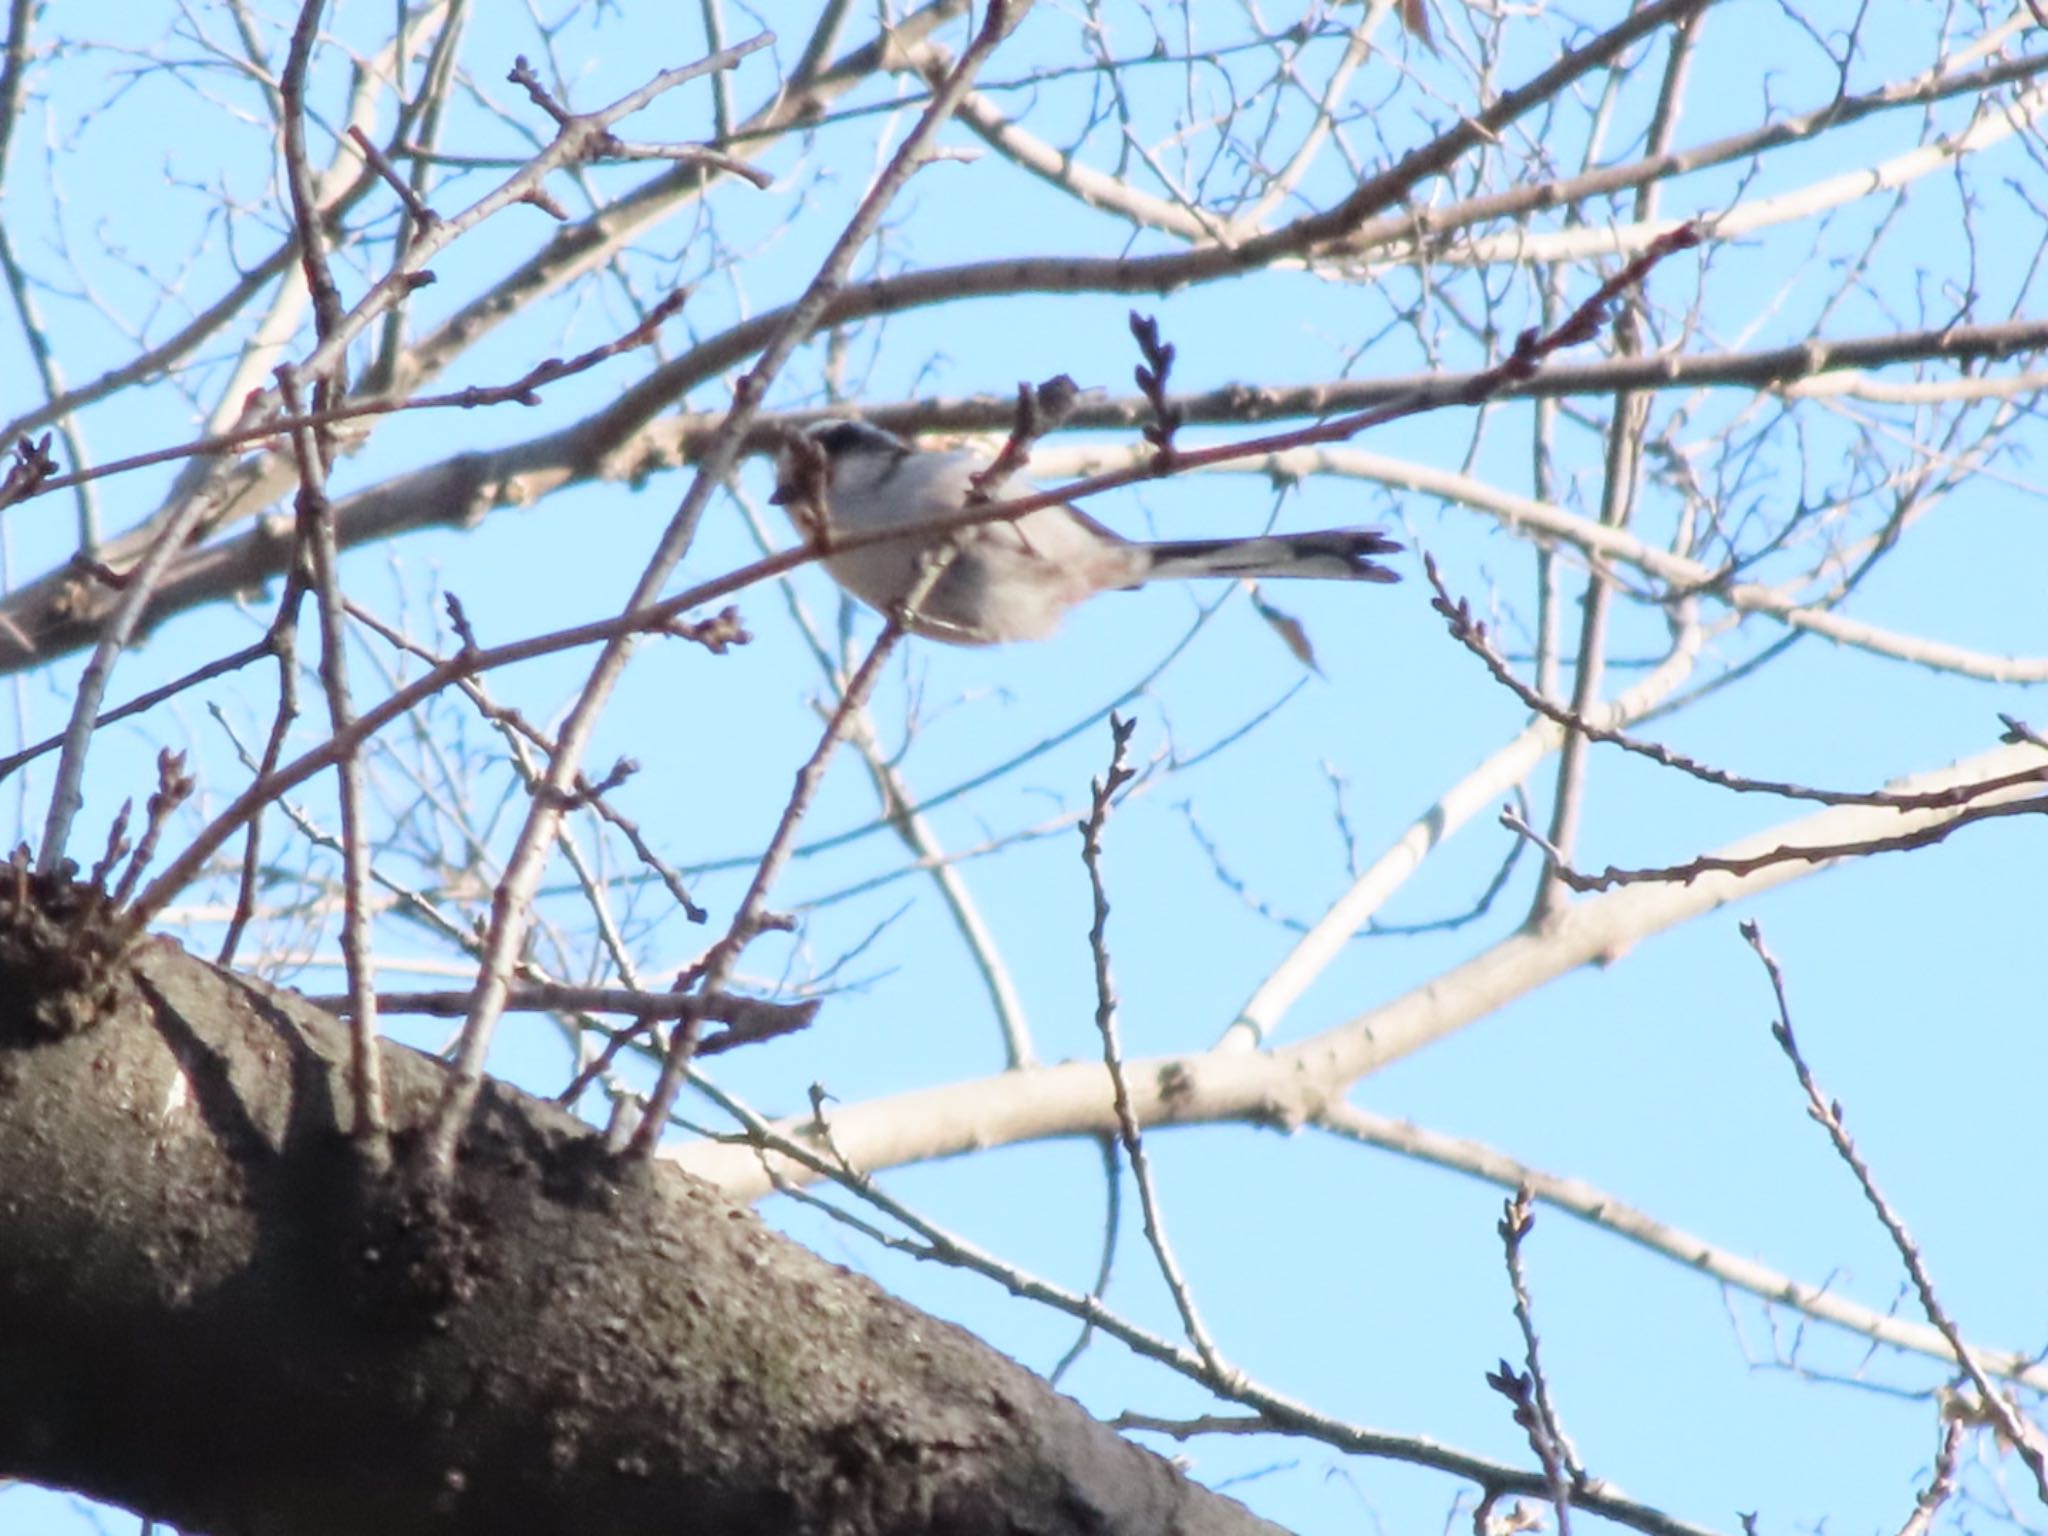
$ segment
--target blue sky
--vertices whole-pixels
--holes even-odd
[[[2042,824],[2016,817],[1788,885],[1542,987],[1356,1085],[1352,1101],[1588,1182],[1709,1242],[1878,1308],[1913,1313],[1896,1255],[1823,1140],[1768,1034],[1773,999],[1736,922],[1756,918],[1787,970],[1801,1040],[1973,1340],[2023,1351],[2048,1345],[2040,1167]],[[1128,712],[1148,777],[1109,824],[1106,863],[1124,1046],[1134,1058],[1205,1050],[1351,874],[1524,723],[1524,711],[1445,635],[1413,557],[1398,589],[1295,585],[1265,594],[1309,626],[1323,673],[1309,678],[1240,594],[1209,587],[1103,597],[1045,645],[982,651],[913,644],[893,663],[875,708],[879,738],[920,798],[970,780],[1101,711],[1201,627]],[[1501,1190],[1317,1132],[1212,1125],[1148,1139],[1172,1237],[1219,1345],[1245,1371],[1338,1417],[1525,1465],[1529,1452],[1482,1373],[1520,1353],[1495,1233]],[[1726,1532],[1751,1510],[1765,1532],[1896,1529],[1927,1472],[1941,1369],[1768,1309],[1594,1227],[1543,1209],[1528,1254],[1539,1324],[1565,1423],[1595,1473],[1684,1519]],[[123,44],[182,64],[129,79],[119,51],[74,47],[44,66],[14,149],[4,209],[74,383],[127,355],[116,316],[155,337],[264,245],[276,212],[260,97],[138,8]],[[1908,185],[1672,259],[1653,279],[1658,343],[1711,351],[2036,313],[2042,177],[2036,128]],[[778,896],[802,926],[749,952],[742,975],[764,989],[831,978],[815,1029],[715,1063],[711,1076],[766,1113],[802,1113],[814,1082],[848,1105],[1001,1071],[990,1004],[931,882],[913,873],[848,901],[824,898],[904,866],[903,848],[883,827],[796,865]],[[642,648],[590,756],[641,762],[620,801],[680,867],[757,852],[817,731],[821,681],[780,592],[741,598],[755,643],[717,660],[675,643]],[[1701,502],[1653,474],[1633,529],[1654,545],[1707,506],[1770,582],[1876,531],[1909,475],[1976,446],[1928,441],[1937,418],[1855,399],[1785,405],[1732,389],[1660,400]],[[1675,748],[1747,774],[1859,789],[1990,749],[2002,711],[2044,723],[2039,695],[1812,638],[1648,730]],[[1471,317],[1528,323],[1525,278],[1444,267],[1278,273],[1140,300],[1178,345],[1181,389],[1483,367]],[[350,594],[430,628],[436,591],[456,590],[487,642],[589,618],[616,606],[688,481],[603,482],[349,555]],[[623,264],[642,297],[697,284],[670,351],[797,294],[909,116],[880,112],[760,151],[775,187],[720,195],[709,229],[686,212]],[[1859,621],[1997,654],[2044,655],[2039,423],[2021,401],[2000,460],[1927,507],[1848,605]],[[1477,507],[1330,476],[1287,489],[1243,474],[1126,490],[1090,510],[1133,536],[1384,522],[1430,553],[1518,654],[1532,625],[1534,550]],[[1134,361],[1122,296],[1043,293],[918,309],[849,335],[845,391],[866,402],[990,393],[1059,372],[1122,394]],[[1171,248],[1016,172],[959,128],[906,192],[862,269],[907,270],[1042,251],[1101,256]],[[886,1174],[893,1193],[1022,1267],[1085,1289],[1100,1259],[1105,1183],[1093,1141],[1019,1145]],[[1079,840],[1065,827],[961,864],[1050,1061],[1099,1056]],[[1277,1437],[1207,1439],[1168,1453],[1297,1532],[1438,1529],[1467,1490],[1441,1476]],[[1831,99],[1846,7],[1818,5],[1809,31],[1778,7],[1733,0],[1709,11],[1676,141],[1686,146]],[[1581,866],[1673,862],[1800,814],[1601,749],[1592,754]],[[1291,1044],[1403,995],[1509,935],[1532,900],[1537,860],[1526,852],[1493,911],[1455,932],[1355,939],[1282,1022]],[[763,1211],[801,1240],[1047,1371],[1075,1326],[978,1278],[892,1255],[789,1201]],[[213,805],[244,782],[208,704],[260,740],[272,683],[249,674],[103,736],[80,841],[90,847],[164,742],[191,748]],[[547,390],[541,407],[395,418],[336,472],[337,491],[583,419],[641,374],[631,357]],[[1668,186],[1661,210],[1674,218],[1755,205],[1913,148],[1926,129],[1916,108]],[[942,845],[960,851],[1073,813],[1108,756],[1097,724],[931,812]],[[1350,88],[1361,155],[1410,148],[1470,105],[1460,47],[1431,60],[1387,30]],[[1528,403],[1406,421],[1357,445],[1531,495]],[[627,6],[555,37],[579,107],[605,100],[701,46],[654,8]],[[632,323],[619,282],[586,284],[491,338],[442,387],[501,380]],[[84,417],[101,459],[185,439],[227,374],[224,347],[196,357],[176,388],[116,397]],[[1419,923],[1469,908],[1512,844],[1484,813],[1435,854],[1380,918]],[[179,616],[121,665],[122,698],[253,636],[269,611],[259,598]],[[1062,1384],[1096,1412],[1206,1413],[1208,1396],[1100,1341]],[[545,215],[522,207],[450,251],[416,315],[430,324],[545,237]],[[992,95],[1049,140],[1113,168],[1120,148],[1084,77]],[[1597,517],[1606,399],[1581,398],[1557,438],[1558,503]],[[1133,71],[1141,140],[1226,98],[1223,72]],[[1109,1303],[1161,1333],[1177,1325],[1127,1197]],[[487,9],[466,44],[480,92],[532,127],[502,69],[537,39],[509,10]],[[706,940],[646,891],[615,896],[648,973],[664,979]],[[12,581],[41,573],[73,550],[71,511],[49,498],[7,515]],[[1857,40],[1852,92],[1928,67],[1941,43],[1932,18]],[[1489,187],[1539,151],[1570,169],[1587,153],[1586,100],[1506,135]],[[0,1522],[37,1536],[135,1525],[64,1494],[0,1492]],[[524,1015],[503,1030],[493,1068],[543,1092],[562,1083],[561,1036]],[[989,72],[996,81],[1073,57],[1076,18],[1044,7]],[[583,676],[574,656],[492,680],[533,721],[555,720]],[[503,786],[489,734],[454,704],[431,718],[483,804]],[[339,990],[333,935],[277,927],[276,970],[308,991]],[[807,824],[820,835],[873,826],[873,785],[843,757]],[[62,724],[77,657],[21,680],[15,729],[32,740]],[[680,581],[730,570],[756,548],[734,502],[721,499]],[[1615,92],[1597,161],[1633,158],[1654,97],[1655,65]],[[1973,1442],[1966,1524],[1990,1519],[2001,1482],[2027,1507],[2018,1465]],[[1696,683],[1731,671],[1784,634],[1759,618],[1707,638]],[[704,137],[707,93],[687,87],[629,126],[638,139]],[[791,589],[827,639],[874,631],[811,569]],[[1565,23],[1511,25],[1496,88],[1547,64]],[[170,475],[145,471],[103,485],[104,524],[121,529],[155,506]],[[1659,610],[1631,603],[1616,618],[1616,655],[1653,658],[1667,642]],[[517,135],[470,104],[450,124],[451,150],[508,154]],[[32,403],[19,324],[0,325],[1,413]],[[774,405],[816,405],[826,364],[813,348],[785,372]],[[1141,8],[1106,8],[1112,52],[1141,57],[1155,37]],[[456,959],[416,927],[380,936],[386,965]],[[727,869],[698,884],[717,931],[746,879]],[[574,208],[646,177],[630,166],[561,189]],[[1325,205],[1354,179],[1334,156],[1302,188]],[[47,767],[5,802],[34,835]],[[766,54],[734,76],[742,111],[773,82]],[[390,8],[345,6],[334,26],[362,42]],[[409,806],[407,738],[383,780],[387,806]],[[1560,272],[1571,303],[1608,269],[1590,260]],[[277,829],[284,864],[332,870]],[[432,1046],[444,1026],[400,1019],[393,1033]],[[442,192],[451,209],[489,184],[479,172]],[[1928,109],[1951,132],[1968,120],[1967,99]],[[1800,507],[1802,543],[1764,547]],[[1229,87],[1257,86],[1256,55],[1241,55]],[[1541,824],[1552,764],[1528,782]]]

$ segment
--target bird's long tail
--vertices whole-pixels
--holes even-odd
[[[1374,529],[1343,529],[1236,539],[1193,540],[1152,543],[1139,546],[1151,559],[1143,581],[1215,578],[1289,578],[1359,580],[1383,583],[1398,582],[1398,574],[1371,557],[1398,553],[1405,547]]]

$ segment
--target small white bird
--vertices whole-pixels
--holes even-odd
[[[1395,582],[1399,575],[1369,557],[1397,553],[1404,547],[1375,529],[1360,528],[1245,538],[1139,543],[1124,539],[1075,508],[1053,505],[1012,520],[977,525],[959,534],[961,547],[913,615],[912,632],[955,644],[991,644],[1048,637],[1068,609],[1102,591],[1131,589],[1155,580],[1214,578],[1306,578]],[[919,451],[880,427],[858,420],[832,419],[813,424],[801,434],[824,459],[823,515],[835,533],[913,526],[957,512],[967,506],[971,478],[991,457],[975,451]],[[913,590],[928,541],[905,537],[825,556],[824,567],[842,587],[885,615]],[[787,505],[816,499],[797,443],[780,454],[775,503]],[[1013,476],[998,493],[1008,500],[1030,494],[1034,486]]]

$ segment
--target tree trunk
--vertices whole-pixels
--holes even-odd
[[[1274,1529],[1109,1431],[1004,1356],[768,1231],[751,1212],[671,1168],[618,1170],[576,1120],[497,1087],[480,1105],[452,1192],[429,1208],[361,1167],[347,1138],[346,1036],[337,1022],[292,995],[215,969],[162,940],[95,962],[91,899],[77,889],[39,893],[0,874],[0,1194],[0,1473],[79,1490],[215,1536],[574,1532],[1270,1532]],[[387,1046],[384,1063],[400,1154],[436,1099],[442,1069],[426,1056]]]

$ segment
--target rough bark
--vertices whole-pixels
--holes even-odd
[[[1123,1440],[1008,1359],[768,1231],[752,1213],[673,1169],[616,1169],[572,1118],[502,1087],[485,1098],[447,1203],[430,1207],[360,1167],[344,1134],[346,1038],[335,1021],[291,995],[218,970],[159,940],[104,964],[64,965],[91,948],[89,912],[51,921],[48,901],[1,873],[0,1030],[0,1473],[79,1490],[215,1536],[550,1532],[1270,1532],[1274,1529]],[[409,1135],[433,1103],[441,1068],[393,1046],[385,1059],[394,1123]]]

